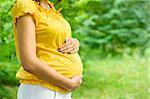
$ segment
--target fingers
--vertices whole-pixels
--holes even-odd
[[[70,54],[72,53],[73,50],[74,52],[74,47],[70,47],[72,48],[69,48],[63,52]]]
[[[74,46],[73,42],[66,42],[60,49],[61,52],[66,52],[71,51]]]
[[[79,79],[79,80],[83,77],[80,75],[78,75],[73,77],[70,79],[77,80]]]
[[[77,90],[75,89],[79,88],[82,82],[83,75],[75,75],[77,76],[73,76],[71,79],[72,83],[73,82],[74,85],[75,86],[70,89],[68,90],[70,91]]]
[[[63,53],[66,53],[71,54],[75,53],[79,51],[79,44],[77,39],[73,38],[68,38],[70,39],[66,39],[66,43],[61,46],[58,50],[59,51]]]
[[[76,85],[75,89],[79,87],[80,87],[80,85],[82,82],[82,78],[80,77],[81,78],[77,77],[75,77],[72,79]]]
[[[82,82],[83,75],[78,75],[77,78],[78,76],[78,80],[79,86]]]
[[[73,40],[77,46],[80,46],[79,40],[76,38],[72,38],[75,40]]]
[[[71,54],[75,53],[79,51],[79,48],[77,48],[73,50],[69,53]]]

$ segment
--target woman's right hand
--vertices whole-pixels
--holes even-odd
[[[80,86],[82,82],[82,75],[78,75],[71,78],[71,87],[70,87],[66,90],[71,91],[72,91],[80,87]]]

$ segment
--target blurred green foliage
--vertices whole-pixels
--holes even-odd
[[[0,84],[3,83],[1,84],[10,85],[17,85],[18,83],[18,81],[16,81],[15,75],[17,71],[19,68],[20,67],[16,64],[13,64],[9,62],[10,63],[6,62],[0,62]]]
[[[12,96],[13,97],[15,96],[16,98],[16,93],[15,89],[17,89],[16,87],[19,83],[17,79],[16,80],[15,75],[17,71],[19,68],[18,64],[14,64],[10,62],[0,62],[0,99],[12,99]],[[13,99],[16,99],[14,97]]]
[[[139,50],[143,52],[148,46],[148,43],[150,39],[150,10],[149,12],[150,6],[150,1],[148,0],[95,0],[78,0],[80,1],[72,0],[68,0],[68,2],[64,1],[65,3],[65,7],[64,12],[69,21],[71,22],[73,29],[74,36],[80,38],[82,45],[82,49],[86,49],[93,48],[99,49],[103,52],[110,53],[120,53],[118,54],[127,53],[132,53],[135,51],[139,51]]]
[[[0,61],[7,61],[16,60],[15,50],[14,43],[12,27],[12,20],[11,13],[10,11],[12,6],[14,2],[11,0],[8,1],[2,0],[0,2],[0,53],[1,51],[0,56]]]

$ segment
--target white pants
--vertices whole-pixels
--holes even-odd
[[[69,93],[64,94],[53,90],[51,90],[45,87],[39,85],[27,84],[20,84],[18,90],[17,95],[17,99],[72,99],[71,96],[71,92]]]

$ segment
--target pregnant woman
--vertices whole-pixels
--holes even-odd
[[[82,62],[78,53],[79,46],[79,42],[76,38],[72,38],[70,25],[63,17],[60,12],[61,8],[58,10],[56,10],[52,2],[45,0],[17,0],[13,6],[12,11],[14,30],[14,35],[16,51],[17,57],[19,60],[21,66],[19,70],[16,75],[16,77],[19,81],[20,84],[18,89],[17,96],[18,99],[71,99],[72,91],[80,87],[80,85],[82,82],[82,73],[83,69]]]

